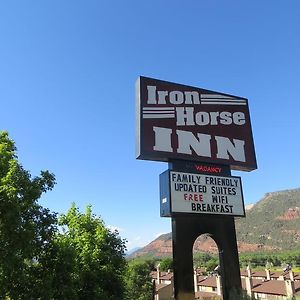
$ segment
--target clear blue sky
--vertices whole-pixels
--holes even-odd
[[[170,219],[162,219],[159,215],[158,175],[168,167],[165,163],[135,160],[135,80],[141,75],[241,96],[249,99],[251,118],[259,170],[248,173],[242,172],[233,173],[242,177],[246,204],[260,200],[266,192],[299,187],[300,153],[299,115],[300,111],[300,1],[253,0],[249,1],[182,1],[176,0],[130,1],[18,0],[0,2],[0,111],[1,129],[7,130],[16,142],[20,160],[25,168],[38,176],[40,169],[48,169],[56,174],[57,186],[43,198],[40,203],[59,213],[65,213],[73,200],[83,210],[87,204],[92,204],[94,212],[102,217],[106,224],[120,228],[121,237],[129,239],[128,248],[143,245],[155,238],[157,234],[170,231]]]

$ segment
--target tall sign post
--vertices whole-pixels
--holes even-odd
[[[192,247],[197,237],[205,233],[210,235],[215,241],[218,246],[221,272],[223,299],[227,300],[234,291],[241,291],[241,285],[234,219],[234,217],[245,217],[241,178],[231,175],[231,170],[251,171],[257,168],[248,104],[247,99],[240,97],[189,86],[144,77],[140,77],[136,84],[136,155],[137,159],[169,162],[169,169],[160,175],[160,201],[161,217],[172,217],[172,229],[174,272],[174,289],[175,299],[180,300],[194,299]]]

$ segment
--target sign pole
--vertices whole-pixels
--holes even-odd
[[[186,228],[184,224],[187,223],[184,221],[187,221],[185,217],[172,217],[172,236],[173,258],[174,284],[174,298],[177,300],[194,300],[195,298],[194,290],[193,271],[193,256],[192,249],[194,241],[192,237],[186,232],[191,228]]]
[[[216,242],[219,250],[219,257],[221,273],[222,288],[223,300],[233,299],[234,295],[240,294],[242,290],[241,284],[239,264],[235,230],[234,219],[230,217],[224,217],[220,216],[214,217],[214,222],[212,222],[209,216],[189,217],[172,217],[173,260],[174,262],[174,295],[176,300],[188,300],[195,299],[193,280],[193,246],[195,241],[200,235],[208,233],[212,239]]]

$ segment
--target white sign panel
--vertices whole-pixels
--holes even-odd
[[[199,174],[170,171],[170,185],[171,211],[174,213],[190,213],[211,214],[215,214],[237,216],[245,216],[241,182],[240,177],[230,176],[232,177],[224,177]]]

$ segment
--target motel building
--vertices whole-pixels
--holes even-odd
[[[271,272],[270,270],[260,271],[252,271],[249,267],[245,270],[241,270],[241,275],[242,287],[247,293],[249,295],[253,296],[257,299],[263,299],[280,300],[291,299],[293,296],[300,297],[300,273],[293,272],[292,270],[285,272]],[[221,279],[219,275],[212,275],[208,276],[203,275],[203,270],[197,268],[194,272],[194,277],[195,299],[211,300],[214,299],[222,299],[221,284]],[[155,300],[168,300],[173,299],[173,274],[171,271],[165,272],[160,271],[158,266],[157,270],[150,273],[155,287]]]

